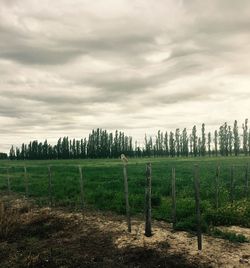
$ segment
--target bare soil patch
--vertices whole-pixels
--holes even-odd
[[[198,252],[197,248],[196,237],[185,232],[173,232],[170,224],[157,221],[153,221],[153,236],[149,238],[145,237],[143,220],[139,218],[132,220],[132,234],[127,232],[125,217],[108,213],[86,210],[82,212],[74,212],[57,208],[39,208],[30,201],[16,196],[3,196],[0,200],[10,210],[15,210],[19,215],[17,223],[8,236],[0,239],[0,267],[108,267],[250,267],[250,243],[234,244],[224,240],[205,236],[203,240],[203,252]],[[242,232],[248,233],[249,229],[243,228]]]

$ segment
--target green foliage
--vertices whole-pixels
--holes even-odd
[[[210,209],[207,210],[205,215],[206,219],[207,222],[214,225],[227,225],[225,226],[234,225],[242,225],[248,227],[250,227],[250,202],[245,199],[238,201],[236,201],[232,204],[229,203],[224,205],[224,206],[219,208],[218,211]]]
[[[159,194],[157,195],[152,195],[151,200],[152,207],[159,207],[161,204],[161,198]]]
[[[197,227],[196,220],[195,216],[189,216],[187,217],[182,219],[176,223],[175,229],[177,230],[184,231],[188,231],[195,232]],[[206,233],[208,230],[208,226],[206,222],[202,218],[201,226],[202,232]]]
[[[245,165],[250,162],[250,157],[227,157],[218,159],[210,157],[200,158],[138,158],[129,159],[128,168],[129,201],[132,214],[144,213],[145,177],[145,166],[147,162],[152,162],[152,214],[154,218],[168,221],[172,221],[171,174],[171,168],[176,167],[176,205],[177,229],[194,231],[196,229],[193,175],[193,165],[198,164],[200,168],[200,184],[201,206],[203,231],[207,231],[207,225],[229,225],[234,224],[250,227],[250,200],[245,198]],[[9,167],[10,185],[13,192],[25,193],[23,166],[26,165],[29,182],[29,196],[36,199],[41,206],[48,202],[48,165],[51,165],[52,177],[52,189],[53,201],[55,205],[80,206],[79,170],[78,165],[83,166],[83,178],[84,200],[85,205],[97,208],[97,209],[114,211],[120,214],[125,214],[125,204],[122,162],[118,159],[84,159],[86,160],[16,161],[1,161],[2,167],[0,171],[0,190],[7,191],[7,171],[5,167]],[[234,176],[235,184],[233,204],[229,203],[230,181],[230,169],[231,165],[235,165],[235,172]],[[219,209],[215,209],[215,177],[217,164],[220,166],[219,187]]]
[[[215,237],[221,238],[231,241],[229,242],[240,243],[245,243],[250,241],[245,237],[245,236],[241,234],[237,234],[233,232],[231,232],[223,231],[217,228],[212,228],[209,232],[209,234]]]

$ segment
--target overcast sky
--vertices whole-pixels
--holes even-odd
[[[157,129],[168,130],[186,127],[190,129],[195,123],[198,127],[205,121],[208,130],[217,127],[225,121],[232,123],[235,118],[241,122],[249,116],[250,108],[250,0],[242,0],[88,0],[0,0],[0,151],[8,151],[11,144],[17,145],[35,139],[48,139],[52,144],[59,136],[84,137],[93,128],[101,127],[109,130],[120,129],[142,141],[145,133],[153,134]]]

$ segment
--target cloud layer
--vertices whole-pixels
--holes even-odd
[[[133,1],[123,0],[62,0],[58,1],[18,0],[2,0],[0,4],[0,77],[0,151],[7,151],[12,143],[16,145],[34,139],[47,139],[52,143],[60,136],[83,137],[93,128],[100,127],[112,130],[117,128],[123,130],[139,139],[146,133],[152,134],[158,129],[173,129],[179,127],[187,127],[204,122],[212,129],[225,121],[232,122],[235,118],[240,121],[249,116],[250,89],[250,31],[250,4],[248,0],[237,1],[231,0],[210,1],[186,0]]]

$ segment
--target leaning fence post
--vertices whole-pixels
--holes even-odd
[[[51,172],[51,168],[52,167],[48,166],[48,185],[49,199],[50,205],[52,208],[52,179]]]
[[[248,200],[249,188],[249,164],[246,165],[245,178],[245,184],[246,182],[245,187],[245,195]]]
[[[10,179],[9,168],[7,168],[7,184],[8,190],[8,194],[10,194],[11,190]]]
[[[234,183],[235,185],[234,178],[234,166],[231,166],[230,171],[230,202],[233,203],[234,199]]]
[[[173,228],[175,228],[176,222],[176,183],[175,168],[172,168],[172,214]]]
[[[123,162],[123,168],[124,184],[124,192],[125,196],[126,212],[127,222],[128,232],[131,232],[131,220],[130,213],[129,198],[128,185],[127,168],[127,163],[128,161],[124,154],[123,155],[122,153],[121,158]]]
[[[145,235],[148,237],[152,236],[151,223],[151,178],[152,172],[151,167],[151,163],[147,163],[146,168],[146,179],[145,196]]]
[[[202,237],[201,224],[201,220],[200,203],[200,184],[199,173],[199,169],[198,165],[195,165],[194,176],[195,195],[196,212],[197,230],[197,236],[198,246],[198,250],[202,250]]]
[[[78,168],[79,170],[79,178],[80,190],[81,206],[83,210],[84,207],[84,199],[83,184],[83,179],[82,168],[79,164]]]
[[[28,181],[27,170],[25,166],[24,168],[24,172],[25,186],[25,192],[27,198],[28,196]]]
[[[219,180],[220,168],[221,167],[217,166],[216,171],[215,184],[216,182],[216,210],[218,210],[219,206]]]

